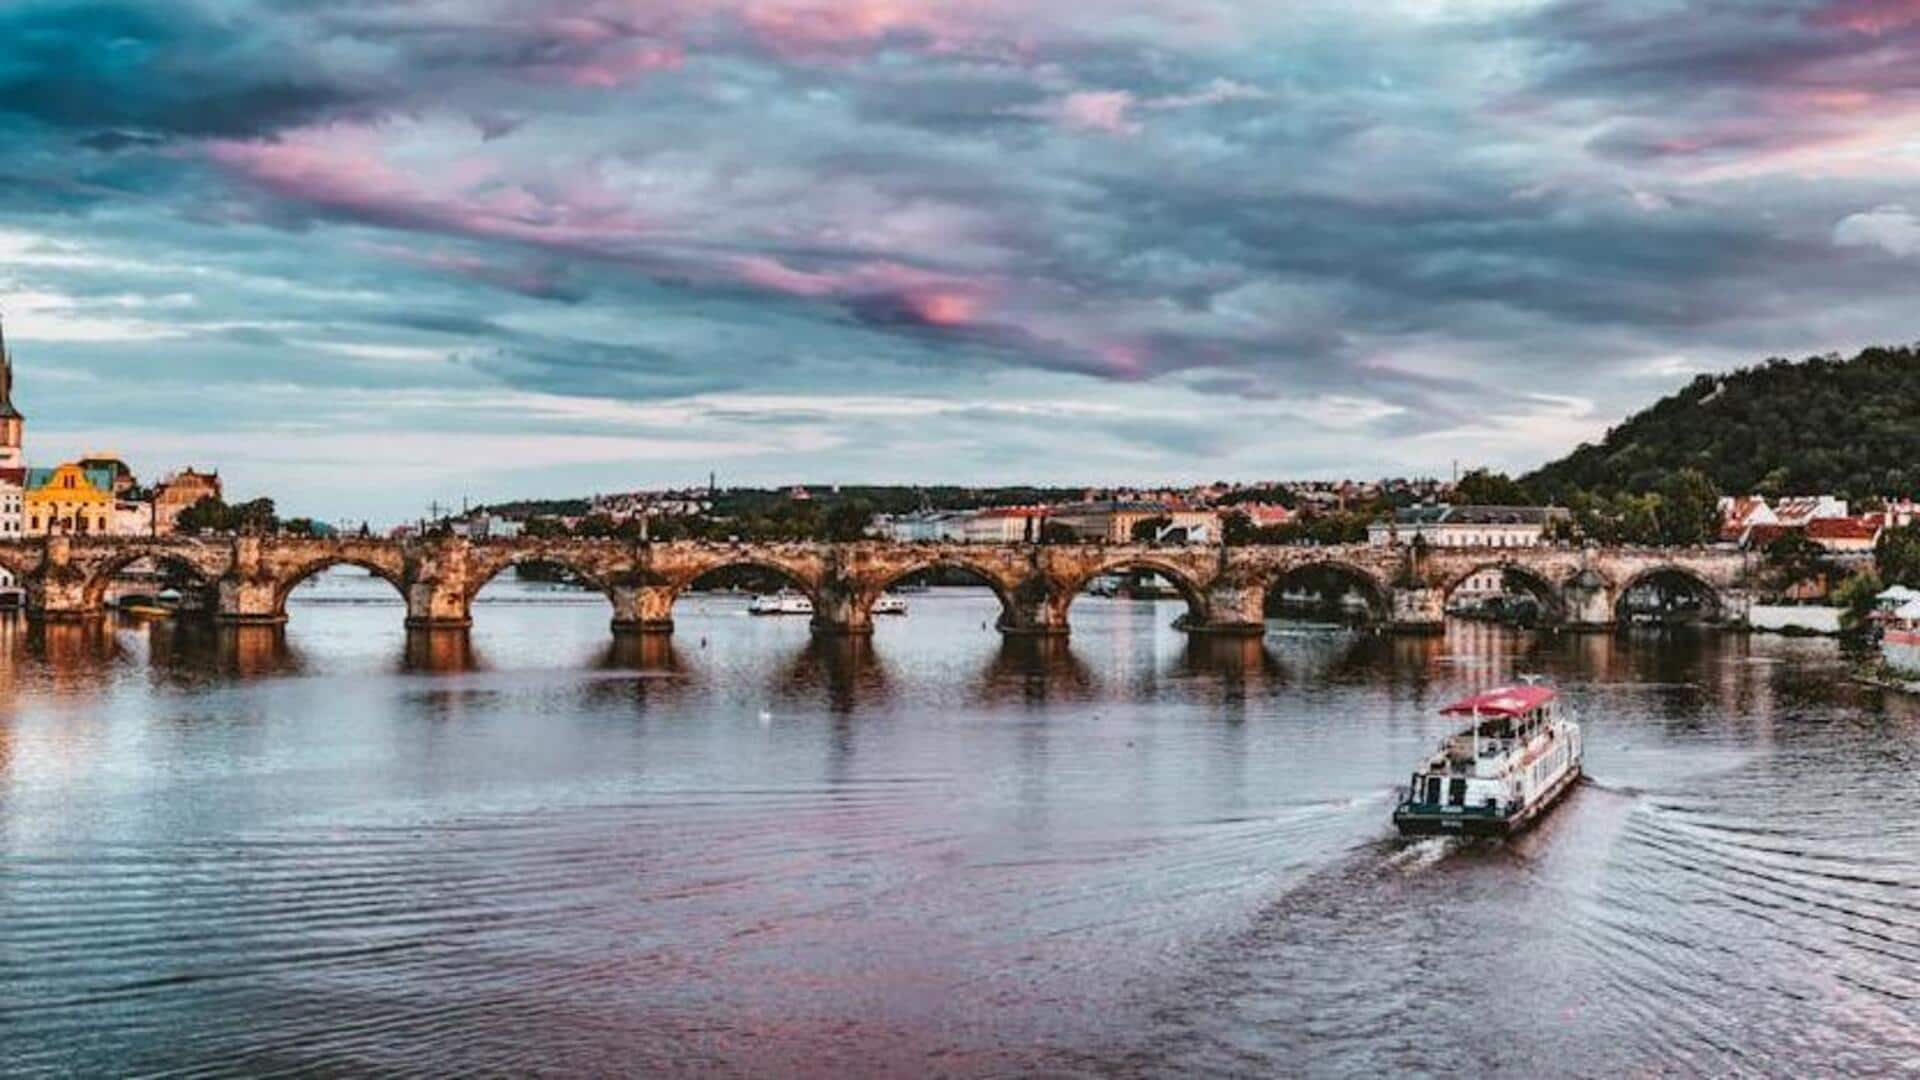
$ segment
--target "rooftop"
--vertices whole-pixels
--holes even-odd
[[[1558,694],[1554,688],[1541,685],[1523,685],[1496,688],[1462,699],[1440,710],[1447,715],[1471,715],[1501,717],[1515,717],[1523,715],[1554,699]]]

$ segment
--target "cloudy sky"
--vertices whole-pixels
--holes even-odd
[[[0,292],[34,459],[115,447],[149,474],[187,461],[221,465],[237,493],[273,492],[288,511],[396,519],[443,500],[724,481],[1103,481],[1445,473],[1454,460],[1520,469],[1558,453],[1704,369],[1920,337],[1920,0],[1710,0],[1706,2],[1115,0],[11,0],[0,9]]]

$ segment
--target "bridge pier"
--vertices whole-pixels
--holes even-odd
[[[1010,592],[996,627],[1004,636],[1031,638],[1066,637],[1070,632],[1066,610],[1073,597],[1058,583],[1043,575],[1036,575],[1023,581]]]
[[[76,623],[100,618],[106,610],[91,593],[89,586],[90,575],[73,561],[72,540],[66,536],[47,539],[45,557],[40,573],[23,580],[30,618],[43,622]]]
[[[239,570],[216,582],[216,598],[215,617],[218,622],[236,625],[278,625],[287,622],[279,582],[246,575]]]
[[[434,580],[424,580],[411,583],[406,590],[407,614],[404,625],[410,630],[461,630],[472,627],[471,604],[463,581],[449,582]]]
[[[667,585],[629,584],[616,584],[609,589],[609,597],[613,605],[612,630],[617,634],[670,634],[674,628],[673,608],[678,591]]]
[[[1566,615],[1565,624],[1571,629],[1611,629],[1616,623],[1616,593],[1600,575],[1589,569],[1583,571],[1570,580],[1562,591]]]
[[[833,637],[864,637],[873,634],[872,605],[878,597],[864,594],[854,583],[838,580],[829,580],[823,584],[813,599],[814,609],[811,628],[815,634]]]
[[[1266,631],[1265,614],[1266,591],[1262,584],[1250,584],[1238,581],[1215,583],[1206,596],[1205,615],[1197,621],[1189,616],[1181,619],[1180,628],[1191,634],[1220,637],[1254,638],[1263,637]]]
[[[1442,590],[1429,587],[1396,587],[1391,590],[1388,629],[1395,633],[1429,634],[1443,633],[1445,626],[1445,596]]]

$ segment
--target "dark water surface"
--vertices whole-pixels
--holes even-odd
[[[0,1045],[6,1073],[305,1072],[1373,1075],[1387,1070],[1504,1075],[1920,1074],[1920,702],[1853,686],[1833,644],[1730,635],[1548,636],[1459,624],[1442,639],[1410,640],[1276,623],[1264,643],[1189,641],[1170,627],[1177,605],[1080,599],[1071,647],[1002,644],[987,593],[935,591],[863,645],[812,643],[803,620],[746,618],[743,598],[688,598],[671,644],[612,639],[603,602],[511,583],[490,589],[471,637],[409,638],[376,582],[332,574],[301,594],[284,635],[122,623],[98,631],[0,624]],[[1394,839],[1388,823],[1393,787],[1445,731],[1437,706],[1522,670],[1551,675],[1587,722],[1589,782],[1530,836],[1507,845]]]

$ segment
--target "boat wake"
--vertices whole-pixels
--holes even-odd
[[[1386,856],[1385,866],[1406,873],[1416,873],[1436,865],[1469,843],[1463,837],[1433,836],[1414,839],[1400,843],[1399,849]]]

